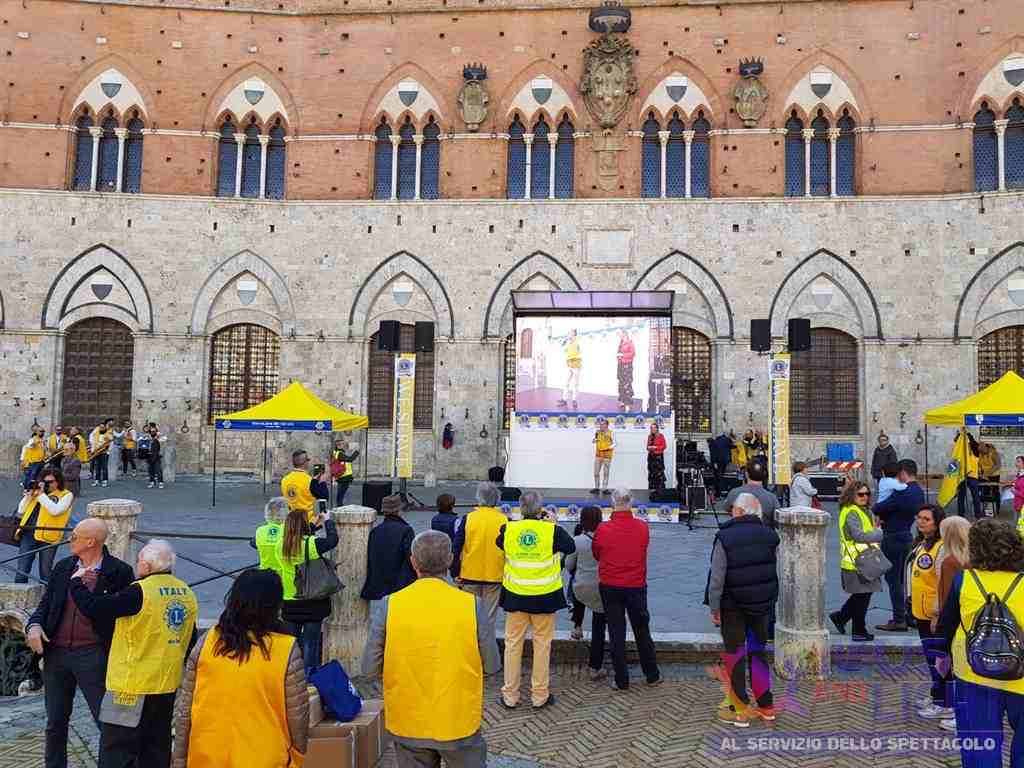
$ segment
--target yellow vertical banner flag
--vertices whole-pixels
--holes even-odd
[[[393,429],[391,459],[391,476],[399,478],[411,478],[413,471],[413,455],[415,380],[415,354],[404,353],[396,356],[393,413]]]
[[[939,491],[937,501],[939,506],[943,507],[955,498],[959,486],[965,476],[965,463],[966,449],[964,432],[962,429],[956,437],[951,454]]]
[[[768,483],[786,485],[791,481],[790,443],[789,436],[789,398],[791,359],[789,353],[774,353],[769,356],[769,372],[770,404],[768,438]]]

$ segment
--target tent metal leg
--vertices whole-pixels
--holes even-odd
[[[266,499],[266,483],[267,463],[268,433],[265,429],[264,434],[263,464],[262,480],[263,488],[263,495]]]
[[[929,456],[928,433],[928,424],[925,422],[924,433],[924,452],[926,495],[926,500],[928,500],[930,492],[930,477]]]
[[[212,507],[216,507],[216,489],[217,467],[217,439],[218,431],[215,422],[214,443],[213,466],[212,499]]]

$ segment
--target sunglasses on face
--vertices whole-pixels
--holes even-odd
[[[858,497],[870,497],[871,493],[868,491],[860,491],[855,494]]]

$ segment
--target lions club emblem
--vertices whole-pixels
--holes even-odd
[[[167,627],[176,633],[181,631],[188,617],[188,610],[184,604],[175,600],[168,605],[165,611],[164,617]]]
[[[538,543],[538,538],[535,532],[531,530],[524,530],[519,534],[518,541],[519,546],[525,549],[535,549]]]
[[[932,567],[933,563],[933,559],[930,554],[926,553],[921,554],[916,562],[917,567],[923,570],[926,570]]]

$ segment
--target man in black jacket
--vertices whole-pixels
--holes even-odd
[[[769,670],[765,654],[769,610],[778,595],[778,582],[776,556],[779,538],[776,532],[763,523],[761,505],[753,494],[742,493],[737,497],[730,511],[731,519],[722,525],[714,544],[705,602],[709,606],[713,623],[721,628],[730,683],[729,706],[719,709],[719,719],[739,727],[747,727],[751,717],[769,721],[775,720]],[[746,686],[746,671],[749,662],[756,706],[750,707]]]
[[[113,594],[128,586],[135,577],[128,564],[111,555],[104,545],[109,531],[103,521],[90,518],[79,523],[73,530],[70,546],[73,555],[58,562],[54,567],[40,603],[29,619],[26,631],[28,645],[43,658],[43,679],[47,722],[45,732],[45,768],[66,768],[68,730],[77,685],[82,691],[95,720],[98,716],[104,694],[107,659],[114,631],[114,621],[91,620],[83,615],[69,595],[69,586],[72,575],[80,566],[88,570],[83,580],[94,594]]]
[[[379,600],[410,585],[417,580],[410,560],[412,543],[415,534],[411,525],[401,517],[403,499],[398,495],[389,495],[382,500],[383,520],[370,531],[367,558],[367,576],[360,595],[366,601]]]

